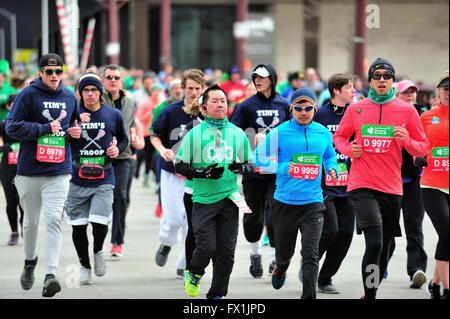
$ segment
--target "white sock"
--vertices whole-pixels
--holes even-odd
[[[270,255],[272,263],[274,261],[276,261],[276,252],[274,247],[271,247],[270,250]]]
[[[250,253],[251,255],[255,255],[256,254],[261,255],[261,244],[258,240],[258,242],[252,242],[254,243],[249,242]]]

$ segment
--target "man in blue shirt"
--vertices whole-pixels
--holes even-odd
[[[316,295],[316,283],[319,261],[318,247],[323,225],[323,213],[326,209],[324,204],[321,185],[322,165],[334,181],[338,179],[336,155],[332,143],[332,138],[330,132],[320,124],[312,121],[315,109],[315,95],[308,89],[303,88],[294,92],[291,99],[291,105],[292,119],[284,123],[270,132],[267,136],[257,147],[255,153],[255,166],[271,172],[276,173],[276,189],[274,195],[274,203],[272,209],[272,221],[274,229],[276,256],[276,267],[272,275],[272,284],[275,289],[281,289],[286,279],[286,273],[295,250],[295,245],[299,228],[302,236],[302,258],[303,290],[302,299],[314,299]],[[270,158],[273,153],[276,158],[274,162]]]

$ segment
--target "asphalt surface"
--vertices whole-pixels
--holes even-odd
[[[182,279],[176,278],[175,263],[178,257],[180,244],[174,246],[165,267],[160,267],[155,264],[155,253],[160,244],[158,236],[160,218],[155,217],[154,212],[157,202],[154,183],[147,188],[142,187],[142,181],[135,179],[131,190],[131,205],[128,213],[123,258],[107,257],[107,274],[103,277],[97,277],[93,274],[93,284],[81,286],[78,284],[79,268],[78,260],[71,236],[71,227],[64,219],[62,224],[63,238],[59,270],[57,274],[63,290],[52,299],[171,299],[190,305],[192,301],[204,299],[211,283],[212,267],[208,266],[206,273],[202,280],[199,294],[195,299],[185,293]],[[267,272],[270,259],[269,246],[262,246],[264,274],[262,278],[256,279],[249,274],[250,259],[248,246],[245,240],[241,223],[239,233],[234,266],[226,299],[244,301],[278,299],[299,299],[302,287],[298,277],[300,262],[300,235],[299,233],[295,254],[287,274],[287,281],[281,290],[274,290]],[[45,254],[44,250],[45,232],[45,218],[41,215],[38,243],[39,262],[35,271],[36,280],[34,286],[28,291],[22,290],[19,280],[24,261],[23,242],[21,238],[17,246],[7,246],[10,230],[5,210],[6,204],[3,191],[0,193],[0,299],[40,299],[45,272]],[[359,299],[363,293],[361,274],[361,262],[364,249],[364,237],[355,233],[350,249],[337,275],[333,279],[333,283],[340,289],[340,294],[333,295],[318,293],[316,298],[333,300],[350,299]],[[411,289],[406,271],[406,240],[404,236],[397,239],[397,247],[388,267],[389,273],[388,278],[383,281],[379,290],[378,299],[429,299],[424,285],[421,289]],[[428,255],[427,280],[431,279],[435,263],[433,259],[437,236],[428,216],[425,216],[423,227],[425,242],[425,249]],[[93,267],[91,225],[89,227],[91,263]],[[103,247],[108,253],[110,248],[110,232]]]

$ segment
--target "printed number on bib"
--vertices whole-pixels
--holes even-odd
[[[346,163],[338,163],[338,169],[339,177],[338,181],[333,180],[328,174],[325,174],[325,180],[326,186],[347,186],[348,184],[348,169]]]
[[[368,152],[381,153],[385,153],[389,152],[392,147],[394,140],[394,131],[393,133],[394,126],[376,125],[362,125],[362,139],[363,147],[364,151]]]
[[[12,152],[8,152],[8,164],[11,165],[16,165],[18,161],[18,157],[19,153],[20,143],[13,143],[12,142],[11,147],[13,150]]]
[[[432,149],[432,155],[430,167],[433,172],[449,172],[449,147],[436,147]]]
[[[320,164],[320,155],[310,154],[294,154],[293,159],[294,166],[291,175],[292,178],[300,179],[313,180],[319,176],[321,167]]]
[[[65,157],[65,141],[64,137],[54,136],[43,136],[38,139],[37,148],[37,152],[36,156],[37,160],[41,162],[56,163],[60,163],[64,161]]]

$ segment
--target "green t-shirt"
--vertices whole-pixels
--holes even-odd
[[[250,144],[244,132],[240,128],[229,122],[223,129],[211,128],[204,122],[192,128],[184,138],[176,157],[183,162],[189,163],[195,168],[203,168],[218,162],[218,167],[226,167],[221,178],[216,180],[212,179],[193,178],[193,202],[204,204],[211,204],[222,200],[238,190],[237,175],[226,168],[234,161],[239,162],[246,162],[252,160],[252,153]]]
[[[0,89],[0,121],[6,118],[6,113],[7,115],[8,111],[6,108],[6,102],[12,93],[16,93],[16,89],[5,82],[3,85]]]

